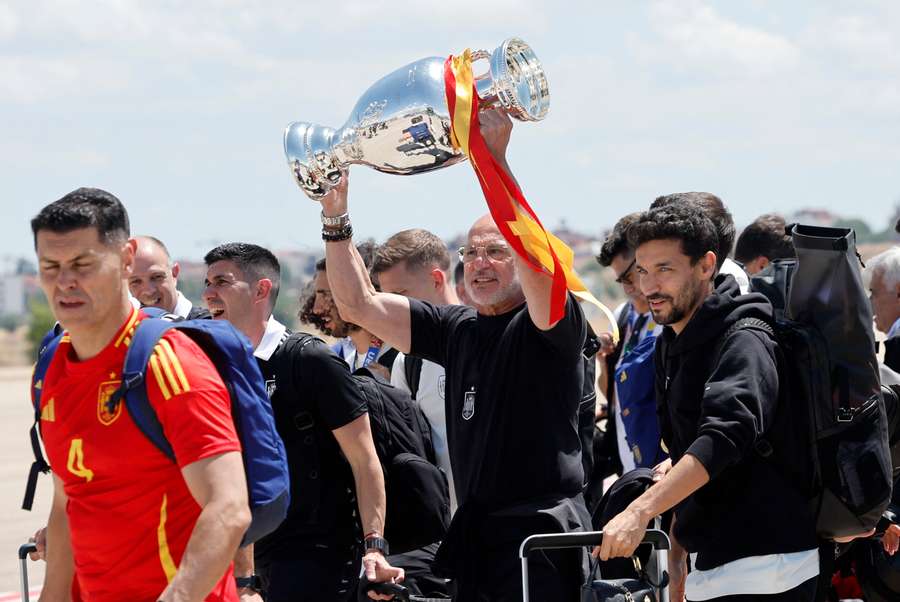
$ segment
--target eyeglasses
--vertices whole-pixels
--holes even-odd
[[[626,269],[622,274],[618,275],[615,280],[616,283],[629,286],[632,285],[632,281],[629,275],[636,263],[636,258],[632,260],[632,261]]]
[[[486,259],[499,262],[504,261],[511,257],[510,248],[504,245],[492,244],[491,245],[473,246],[464,246],[459,248],[458,253],[460,260],[465,264],[473,261],[483,252]]]

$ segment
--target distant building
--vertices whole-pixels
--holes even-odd
[[[25,276],[21,275],[8,274],[0,277],[0,315],[23,316],[26,312]]]
[[[805,208],[798,211],[786,218],[787,223],[797,223],[807,225],[826,227],[833,227],[841,218],[826,209],[820,208]]]

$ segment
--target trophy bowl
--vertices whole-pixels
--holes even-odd
[[[366,165],[381,172],[402,175],[413,175],[439,169],[465,160],[465,155],[451,143],[451,121],[445,93],[444,70],[445,58],[428,57],[399,68],[376,82],[360,97],[345,124],[337,130],[308,122],[292,122],[284,133],[284,151],[293,177],[302,190],[313,200],[319,200],[341,181],[343,170],[354,164]],[[502,107],[513,117],[522,121],[539,121],[545,117],[549,108],[549,88],[543,67],[531,47],[519,38],[510,38],[491,52],[479,50],[472,53],[473,63],[483,60],[488,62],[488,71],[474,78],[481,108]]]

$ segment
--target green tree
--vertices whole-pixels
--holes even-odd
[[[36,357],[38,351],[38,347],[44,336],[54,325],[56,321],[45,299],[41,298],[35,298],[29,304],[29,326],[27,334],[27,339],[31,348],[32,355]]]

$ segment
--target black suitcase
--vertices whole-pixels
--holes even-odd
[[[528,555],[531,551],[545,549],[559,549],[577,547],[598,546],[602,540],[602,531],[592,531],[594,532],[541,534],[533,535],[525,539],[520,547],[519,556],[522,568],[522,580],[523,602],[529,602],[528,573]],[[594,576],[596,565],[592,563],[592,571],[582,589],[582,600],[613,600],[617,599],[638,602],[655,602],[649,596],[634,596],[631,590],[642,584],[636,580],[625,580],[605,581]],[[650,544],[653,549],[653,555],[658,556],[660,552],[670,549],[670,542],[665,532],[655,529],[646,531],[642,544]],[[655,598],[656,602],[667,600],[665,588],[668,579],[660,569],[655,581],[645,580],[651,589],[657,589]],[[642,567],[636,565],[637,572],[642,572]],[[660,566],[658,557],[655,563]],[[598,595],[607,597],[598,599]],[[627,584],[626,581],[635,581]]]

